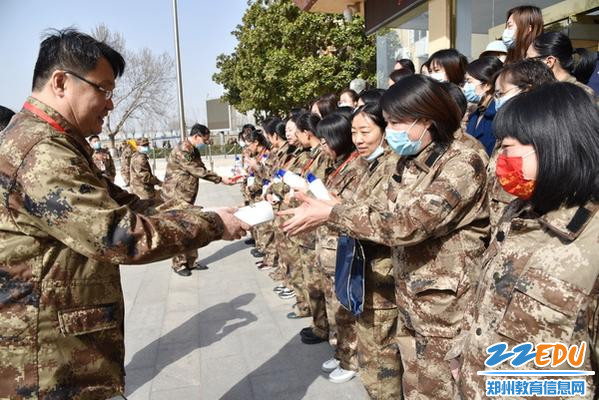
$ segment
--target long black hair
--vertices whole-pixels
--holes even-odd
[[[536,185],[531,201],[537,210],[542,213],[557,209],[563,204],[570,206],[581,206],[591,199],[599,200],[599,117],[596,106],[586,92],[578,86],[568,83],[558,82],[543,85],[538,88],[514,97],[501,108],[494,120],[494,134],[500,140],[508,136],[517,139],[520,143],[534,147],[538,161]]]
[[[350,120],[346,117],[340,114],[333,113],[325,117],[318,123],[317,130],[317,135],[325,140],[327,144],[335,153],[339,157],[340,157],[350,154],[355,149],[352,141],[351,126]]]
[[[598,55],[594,52],[592,53],[583,48],[578,48],[574,49],[570,40],[563,32],[546,32],[537,37],[532,45],[541,58],[552,56],[559,60],[561,67],[574,76],[579,82],[587,84],[594,70]]]

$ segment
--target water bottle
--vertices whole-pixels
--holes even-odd
[[[308,182],[308,186],[313,195],[318,199],[323,200],[332,200],[327,189],[321,179],[318,178],[311,173],[308,173],[306,177]]]
[[[262,194],[262,196],[265,196],[267,191],[270,186],[270,180],[266,179],[263,179]]]
[[[239,155],[235,155],[235,159],[234,166],[232,171],[234,175],[240,175],[241,173],[242,164],[241,159]]]
[[[253,185],[255,181],[254,173],[250,173],[248,179],[247,177],[247,182],[246,182],[248,187],[254,186]]]
[[[290,171],[280,170],[279,169],[278,173],[282,178],[284,183],[291,187],[293,189],[300,190],[304,190],[308,189],[308,185],[305,179],[298,175]]]

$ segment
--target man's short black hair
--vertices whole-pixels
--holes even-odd
[[[97,135],[94,135],[90,136],[88,140],[90,141],[88,142],[90,142],[95,139],[100,140],[99,136]]]
[[[119,77],[124,73],[125,61],[121,54],[105,43],[98,41],[91,36],[70,28],[60,30],[50,30],[41,43],[34,71],[32,86],[32,90],[41,90],[53,72],[57,69],[69,70],[79,74],[84,75],[95,68],[99,59],[104,57],[112,67],[115,77]]]
[[[15,113],[15,112],[8,108],[0,105],[0,131],[2,131],[8,124]]]
[[[204,125],[197,123],[192,126],[190,133],[191,136],[195,135],[199,135],[204,136],[210,135],[210,130]]]

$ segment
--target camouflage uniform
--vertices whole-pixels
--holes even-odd
[[[3,200],[0,209],[0,240],[3,245],[0,253],[0,399],[49,399],[102,400],[124,392],[124,308],[118,263],[141,264],[160,260],[182,251],[199,247],[222,237],[224,227],[218,216],[193,207],[150,214],[149,203],[124,191],[102,177],[91,158],[92,149],[82,135],[54,110],[30,97],[25,106],[32,110],[32,105],[56,121],[56,128],[25,109],[13,117],[11,126],[0,134],[0,196]]]
[[[299,246],[299,262],[302,268],[303,281],[308,297],[312,319],[312,330],[315,335],[326,340],[329,338],[329,326],[326,311],[326,303],[322,284],[323,280],[323,273],[321,269],[317,267],[316,260],[316,232],[307,232],[302,234],[291,236],[290,240],[297,246]],[[323,152],[320,144],[319,144],[310,150],[310,160],[302,169],[301,174],[304,179],[309,172],[318,178],[325,181],[325,172],[330,164],[330,158]],[[292,207],[300,206],[299,202],[293,198],[290,203]]]
[[[398,312],[395,299],[395,286],[393,278],[393,266],[391,260],[391,249],[387,246],[361,240],[364,248],[366,261],[364,310],[357,320],[356,328],[357,336],[357,351],[360,376],[371,398],[376,399],[400,399],[402,395],[402,368],[399,350],[395,342],[398,319]],[[371,200],[386,202],[387,195],[386,186],[394,172],[399,158],[392,150],[387,149],[384,154],[367,164],[365,173],[355,189],[355,193],[350,203],[358,205]],[[340,227],[342,231],[347,231]]]
[[[503,214],[508,204],[516,198],[515,196],[510,194],[505,191],[499,182],[496,175],[496,165],[500,149],[499,141],[491,155],[487,170],[487,180],[489,203],[489,210],[490,226],[497,226],[499,220]]]
[[[398,340],[404,372],[402,381],[404,397],[408,399],[449,399],[456,395],[457,389],[448,364],[443,360],[452,340],[459,333],[466,306],[473,295],[471,290],[480,270],[480,259],[488,233],[488,212],[486,202],[486,159],[475,149],[456,139],[449,146],[432,143],[415,156],[402,158],[387,186],[386,201],[368,201],[364,204],[334,206],[330,219],[333,225],[344,228],[357,237],[392,246],[393,273],[395,278],[396,298],[402,327],[398,331]]]
[[[275,152],[271,151],[268,159],[266,165],[268,168],[268,174],[266,178],[272,182],[273,178],[277,171],[283,164],[289,152],[289,144],[285,141]],[[266,243],[263,250],[265,254],[264,260],[263,260],[266,265],[274,266],[278,266],[278,257],[276,235],[276,228],[273,221],[267,224],[268,226],[268,230],[272,235]],[[277,277],[282,278],[277,280],[282,280],[283,277],[280,271]],[[274,207],[275,211],[278,211],[278,207]]]
[[[275,232],[280,261],[286,266],[287,270],[285,285],[294,289],[296,296],[297,314],[303,316],[310,315],[310,306],[303,278],[300,249],[280,228],[284,220],[282,217],[275,217],[275,224],[276,230]],[[307,149],[297,148],[292,154],[284,165],[285,169],[300,174],[303,168],[310,160],[310,153]],[[282,199],[289,193],[290,188],[282,182],[278,182],[271,185],[268,191]],[[291,208],[283,203],[279,203],[280,211]]]
[[[340,365],[343,369],[356,371],[358,367],[356,351],[357,347],[356,324],[356,319],[351,313],[341,306],[336,296],[334,285],[337,244],[338,237],[337,233],[330,230],[325,226],[320,226],[317,231],[316,251],[318,268],[322,273],[322,285],[325,297],[327,318],[330,332],[329,343],[335,346],[335,358],[340,361]],[[331,193],[335,193],[342,199],[351,199],[354,195],[354,191],[366,168],[367,164],[363,159],[357,158],[359,153],[355,152],[344,159],[339,160],[327,172],[326,186]]]
[[[262,200],[263,179],[271,180],[270,170],[272,166],[272,160],[270,157],[269,150],[265,148],[257,154],[254,157],[258,164],[257,169],[253,171],[254,177],[254,181],[253,185],[247,187],[248,194],[248,198],[251,204]],[[266,223],[253,227],[253,233],[256,243],[256,248],[261,251],[264,252],[269,243],[273,240],[274,234],[271,224]]]
[[[130,186],[130,164],[131,156],[133,155],[134,151],[129,143],[125,141],[123,144],[123,147],[120,158],[120,172],[123,179],[126,187]]]
[[[114,162],[112,157],[108,149],[99,149],[94,151],[92,158],[97,168],[101,171],[103,175],[113,183],[116,175],[116,170]]]
[[[202,161],[199,151],[187,140],[185,140],[177,145],[168,157],[165,177],[161,193],[162,199],[166,201],[173,199],[183,201],[191,205],[195,204],[199,186],[198,179],[204,179],[215,183],[219,183],[223,180],[220,176],[208,170]],[[197,258],[197,252],[195,249],[186,253],[177,255],[172,259],[173,269],[178,270],[184,266],[191,268],[194,264]]]
[[[530,203],[515,199],[507,208],[483,257],[483,270],[479,277],[475,296],[469,306],[464,332],[447,358],[459,357],[461,363],[459,383],[461,394],[464,399],[482,399],[486,391],[485,376],[477,376],[477,371],[486,370],[484,362],[488,355],[485,349],[494,343],[506,342],[510,350],[517,344],[528,342],[533,344],[561,342],[567,346],[586,342],[587,350],[581,370],[597,371],[598,367],[595,355],[591,350],[596,346],[599,329],[598,315],[599,297],[599,272],[597,239],[599,235],[599,203],[589,203],[582,207],[563,207],[540,217],[534,212]],[[518,368],[513,367],[507,362],[491,369],[540,369],[532,361]],[[587,396],[578,398],[593,398],[594,388],[593,377],[586,376]],[[566,362],[556,369],[574,369]]]
[[[149,162],[148,155],[137,151],[132,155],[130,163],[130,184],[131,192],[142,199],[155,199],[159,197],[157,192],[154,186],[162,183],[152,172]]]

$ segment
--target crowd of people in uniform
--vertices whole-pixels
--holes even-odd
[[[260,270],[269,271],[278,297],[296,300],[287,317],[312,321],[298,333],[306,345],[329,341],[335,356],[321,365],[333,383],[347,382],[358,373],[372,399],[475,399],[485,397],[485,363],[488,347],[496,343],[557,343],[585,345],[581,369],[597,372],[599,317],[599,116],[596,93],[586,85],[597,63],[597,54],[574,48],[564,33],[544,32],[541,11],[535,6],[519,6],[509,11],[501,43],[493,43],[482,56],[471,62],[453,48],[435,52],[417,73],[409,60],[398,60],[388,89],[347,90],[318,97],[308,108],[291,110],[285,118],[269,117],[259,129],[247,124],[239,136],[247,176],[241,186],[247,205],[267,200],[275,212],[275,220],[251,227],[234,217],[232,208],[208,212],[195,205],[199,179],[232,185],[236,179],[211,173],[202,162],[199,150],[209,142],[209,129],[197,123],[170,154],[163,183],[151,172],[147,138],[123,147],[120,172],[129,191],[114,185],[115,165],[97,137],[107,112],[112,109],[112,92],[126,65],[121,55],[109,46],[71,28],[49,34],[41,44],[30,96],[0,135],[0,235],[3,245],[0,253],[0,397],[102,399],[124,395],[123,299],[118,264],[141,264],[172,257],[174,271],[184,277],[198,267],[196,249],[218,239],[238,240],[250,229]],[[291,187],[284,177],[287,172],[324,182],[329,200],[316,198],[307,191]],[[339,270],[349,266],[352,282],[360,282],[353,307],[340,297]],[[585,378],[587,399],[593,398],[597,385],[591,374]],[[513,368],[506,362],[496,369]]]
[[[491,44],[479,58],[470,62],[454,48],[434,52],[417,74],[410,60],[398,60],[387,90],[369,89],[359,94],[352,90],[320,96],[306,109],[293,109],[285,119],[267,118],[259,129],[247,125],[239,135],[249,176],[242,188],[247,204],[268,200],[276,212],[275,220],[251,228],[259,270],[267,270],[277,284],[273,290],[283,299],[296,299],[288,318],[311,318],[311,325],[298,332],[304,344],[327,342],[335,348],[334,357],[321,364],[332,382],[343,383],[359,374],[372,399],[472,399],[485,397],[485,362],[488,347],[495,343],[546,343],[585,344],[584,369],[597,372],[599,316],[599,213],[599,119],[596,94],[587,84],[597,64],[597,53],[573,48],[569,38],[560,32],[544,32],[541,11],[535,6],[520,6],[509,11],[502,40]],[[348,256],[355,265],[364,265],[362,308],[357,310],[342,304],[336,294],[335,276]],[[287,170],[306,178],[311,174],[325,183],[332,200],[322,200],[280,179]],[[586,377],[587,398],[594,397],[594,378]],[[348,243],[360,251],[352,255],[337,251]],[[364,264],[355,264],[362,253]]]

